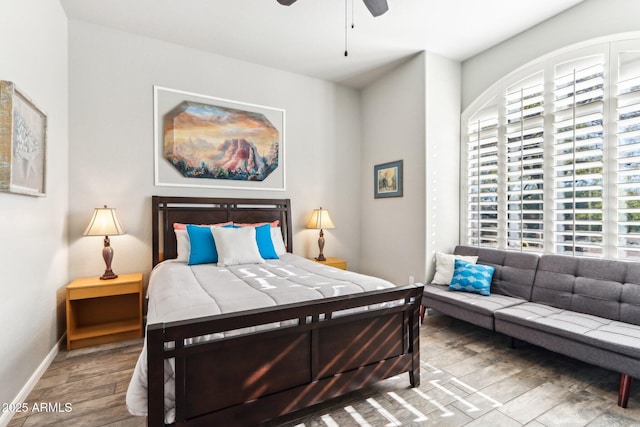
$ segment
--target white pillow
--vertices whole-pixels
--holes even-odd
[[[436,284],[449,285],[452,279],[455,267],[455,259],[459,259],[475,265],[478,258],[477,256],[464,256],[449,254],[445,254],[440,252],[436,252],[436,271],[432,283]]]
[[[177,244],[177,261],[188,263],[190,255],[190,242],[187,230],[177,229],[174,231],[176,236]]]
[[[212,231],[218,254],[218,266],[227,266],[241,264],[264,263],[265,261],[260,254],[256,239],[256,232],[254,227],[227,228],[221,227],[212,227]]]
[[[177,243],[177,254],[176,261],[188,263],[190,256],[191,247],[188,232],[186,229],[174,229]],[[218,227],[218,225],[211,225],[210,228]]]
[[[271,227],[270,232],[271,230],[271,236],[275,251],[278,256],[280,256],[286,253],[286,247],[283,240],[282,232],[280,227]]]

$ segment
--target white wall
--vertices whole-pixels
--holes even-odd
[[[361,215],[362,250],[361,265],[364,273],[382,277],[397,284],[408,284],[410,275],[418,282],[425,282],[433,276],[433,254],[437,251],[450,251],[458,243],[459,171],[460,64],[429,52],[421,52],[364,89],[361,96],[363,145]],[[373,189],[374,182],[373,169],[375,165],[403,159],[404,169],[404,193],[402,198],[374,198]]]
[[[0,220],[3,225],[0,229],[0,286],[3,296],[0,300],[0,341],[0,402],[10,403],[17,397],[29,379],[53,348],[64,332],[64,287],[68,281],[67,218],[68,188],[68,145],[67,22],[65,13],[57,1],[43,0],[0,0],[0,79],[12,81],[47,114],[48,122],[46,172],[46,197],[34,197],[0,192]],[[0,426],[11,415],[0,413]]]
[[[418,280],[424,274],[425,256],[425,69],[426,54],[420,53],[364,89],[361,94],[363,151],[360,201],[362,206],[361,221],[362,242],[361,265],[364,273],[384,278],[398,284],[407,284],[411,275]],[[383,198],[374,199],[374,165],[403,160],[403,197]]]
[[[426,211],[426,278],[427,282],[431,280],[435,271],[435,252],[452,253],[460,238],[459,234],[460,150],[460,119],[461,67],[460,63],[428,52],[427,56],[426,77]]]
[[[462,109],[467,108],[472,101],[499,79],[517,68],[546,54],[567,46],[603,36],[640,30],[638,19],[640,15],[640,0],[586,0],[572,8],[518,35],[467,60],[462,65]]]
[[[337,228],[326,232],[325,255],[347,258],[350,268],[358,269],[360,230],[357,226],[360,211],[357,198],[344,196],[359,191],[361,130],[358,92],[334,84],[86,23],[71,20],[69,28],[70,86],[70,198],[69,207],[70,273],[72,277],[99,275],[105,270],[101,255],[102,238],[81,237],[93,209],[104,204],[115,207],[128,234],[111,238],[115,253],[113,267],[115,273],[142,271],[148,273],[151,266],[151,194],[172,195],[246,197],[285,197],[293,199],[294,253],[310,257],[317,255],[317,231],[303,229],[312,209],[321,206],[330,210]],[[256,104],[286,109],[286,192],[154,187],[153,128],[153,85]]]

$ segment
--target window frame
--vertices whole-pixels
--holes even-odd
[[[470,237],[469,181],[467,165],[469,153],[467,129],[469,120],[493,100],[497,108],[499,167],[498,192],[498,227],[496,248],[527,251],[532,249],[524,247],[516,248],[508,246],[507,175],[506,147],[507,141],[505,118],[506,114],[507,90],[537,73],[542,73],[544,82],[543,101],[543,145],[544,149],[543,180],[544,184],[543,236],[541,253],[556,253],[554,207],[556,203],[554,184],[554,98],[555,68],[561,64],[600,54],[604,63],[603,102],[603,156],[602,175],[604,183],[602,205],[602,253],[590,255],[605,258],[640,259],[640,247],[637,256],[624,258],[618,244],[619,233],[617,185],[618,168],[617,99],[618,54],[628,50],[640,52],[640,36],[636,34],[614,36],[572,46],[546,55],[506,75],[476,98],[461,114],[461,159],[460,228],[461,244],[470,245]],[[478,240],[477,245],[484,247],[493,246],[481,245]],[[637,72],[640,77],[640,65]]]

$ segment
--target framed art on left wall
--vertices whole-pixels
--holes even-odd
[[[14,83],[7,81],[0,81],[0,191],[37,196],[45,196],[46,172],[46,156],[47,116],[31,99],[15,87]]]

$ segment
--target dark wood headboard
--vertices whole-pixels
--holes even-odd
[[[211,224],[231,221],[241,223],[250,223],[279,221],[287,251],[292,253],[293,241],[291,218],[291,205],[289,199],[257,199],[227,198],[185,197],[176,197],[152,196],[153,266],[157,265],[160,261],[177,257],[177,245],[173,227],[173,223],[196,224]]]

